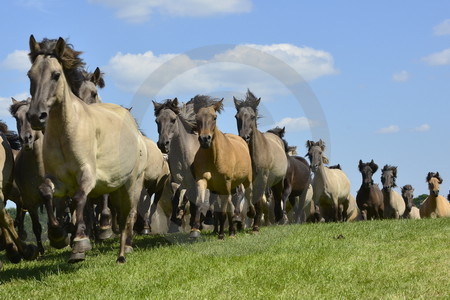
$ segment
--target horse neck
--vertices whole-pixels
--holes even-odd
[[[324,187],[329,186],[329,179],[328,172],[331,171],[327,168],[325,166],[322,162],[313,176],[318,179],[322,182]],[[316,180],[317,179],[313,180],[316,181]]]
[[[267,141],[262,132],[259,131],[255,125],[253,129],[252,127],[252,134],[250,138],[249,145],[250,154],[252,158],[252,163],[258,163],[259,159],[260,160],[265,158],[261,155],[265,152],[260,150],[263,149],[267,149],[266,145]]]
[[[213,157],[215,162],[220,161],[224,158],[224,155],[228,151],[230,151],[229,143],[230,143],[224,133],[223,133],[216,127],[215,126],[214,133],[214,139],[213,137],[211,148],[213,153]]]
[[[180,117],[177,117],[177,126],[178,130],[175,131],[171,142],[171,148],[172,148],[170,152],[175,151],[178,153],[178,158],[182,158],[182,160],[189,162],[189,145],[195,144],[194,145],[198,144],[198,136],[191,132],[191,128],[180,119]]]

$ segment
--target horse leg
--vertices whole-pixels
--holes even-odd
[[[33,207],[33,208],[29,210],[29,212],[32,222],[32,226],[33,232],[35,236],[38,249],[40,254],[43,255],[44,253],[44,249],[42,243],[41,237],[42,233],[42,227],[39,221],[38,208],[39,207]]]
[[[232,202],[232,195],[227,195],[226,198],[228,198],[224,201],[228,201],[226,203],[226,213],[228,217],[229,225],[229,235],[233,237],[236,235],[236,225],[234,221],[233,223],[233,211],[237,211],[236,210],[233,206],[234,206]],[[242,223],[243,222],[238,223],[241,224],[240,226],[242,226]],[[237,205],[241,206],[239,204],[239,203]]]
[[[191,229],[190,237],[192,238],[196,238],[200,237],[200,228],[201,208],[205,200],[207,185],[207,180],[203,179],[197,181],[197,198],[195,204],[195,209],[190,212],[195,211],[195,215],[193,225]]]
[[[261,200],[264,193],[264,189],[263,189],[256,187],[253,191],[253,197],[252,201],[255,208],[256,213],[254,219],[253,228],[253,232],[258,232],[261,224],[262,212],[262,202]]]
[[[231,201],[231,197],[230,199],[228,195],[220,195],[219,198],[220,206],[219,217],[219,230],[218,239],[224,239],[224,227],[227,214],[228,202],[229,201]],[[233,222],[229,222],[232,224],[229,226],[232,226]]]
[[[108,200],[109,196],[108,194],[104,194],[103,196],[102,194],[101,204],[99,205],[101,209],[100,215],[99,226],[98,239],[102,241],[109,238],[113,235],[111,223],[112,216],[111,211],[108,206]]]
[[[289,195],[286,196],[283,181],[280,181],[280,182],[273,186],[272,189],[275,205],[275,211],[276,219],[275,221],[282,225],[287,224],[288,220],[286,210],[287,198],[288,200]],[[283,207],[280,206],[282,205]]]
[[[180,227],[182,222],[180,218],[178,218],[178,209],[179,211],[181,201],[180,200],[181,188],[180,190],[179,185],[176,186],[178,187],[175,187],[171,201],[172,203],[172,214],[170,220],[171,220],[171,224],[174,224],[177,228]],[[172,188],[174,188],[174,184],[176,183],[172,183]]]
[[[151,197],[152,193],[149,193],[147,189],[143,188],[140,194],[137,210],[136,221],[134,224],[134,230],[138,232],[143,235],[149,235],[151,231],[150,224],[150,215]]]
[[[25,241],[27,238],[27,233],[24,227],[24,220],[26,213],[26,212],[23,208],[23,206],[19,203],[20,204],[16,204],[16,217],[14,221],[14,223],[17,228],[18,233],[21,240]]]
[[[210,205],[210,209],[212,209],[213,213],[213,234],[218,234],[219,230],[219,221],[220,215],[218,214],[220,210],[218,198],[218,195],[214,193],[210,193],[210,199],[209,197]]]

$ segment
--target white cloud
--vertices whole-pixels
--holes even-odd
[[[380,129],[376,131],[377,133],[381,134],[385,134],[396,133],[400,131],[400,129],[398,125],[390,125],[390,126],[383,128]]]
[[[90,0],[91,3],[99,3],[113,8],[117,10],[116,15],[119,18],[129,22],[138,23],[144,22],[149,19],[151,14],[156,12],[167,15],[185,17],[204,17],[223,14],[244,13],[251,11],[252,7],[252,3],[251,0],[232,0],[222,1],[200,0],[136,0],[132,1],[126,0]]]
[[[440,36],[445,35],[450,35],[450,19],[446,19],[441,23],[437,25],[433,28],[433,31],[434,35]]]
[[[249,88],[258,90],[258,94],[273,94],[279,92],[283,87],[282,83],[289,84],[292,79],[285,71],[289,66],[307,80],[311,80],[324,76],[338,73],[334,66],[332,55],[324,51],[306,47],[299,47],[288,44],[276,44],[274,45],[239,45],[227,50],[223,50],[214,55],[209,55],[207,59],[198,58],[194,59],[185,54],[168,54],[156,55],[150,51],[143,54],[126,54],[118,53],[111,59],[105,69],[106,73],[111,76],[119,88],[129,92],[139,92],[148,96],[160,93],[169,96],[178,95],[183,92],[191,94],[204,93],[225,89],[242,90]],[[164,72],[157,78],[153,78],[151,83],[144,82],[148,77],[164,63]]]
[[[450,48],[444,50],[443,51],[431,54],[421,59],[429,65],[433,66],[440,65],[449,65],[450,63]]]
[[[410,73],[404,70],[402,70],[402,71],[394,73],[392,76],[392,80],[396,81],[397,82],[405,82],[409,80],[411,76]]]
[[[12,103],[11,97],[0,97],[0,118],[4,119],[5,118],[11,118],[11,116],[9,112],[9,108]],[[24,93],[20,93],[13,96],[16,100],[25,100],[30,95],[26,92],[22,92]]]
[[[275,126],[282,127],[286,127],[286,131],[289,132],[295,132],[309,130],[313,127],[318,125],[318,122],[309,119],[305,117],[301,117],[295,118],[286,117],[281,120],[275,124]]]
[[[23,71],[27,71],[31,66],[31,64],[28,57],[28,52],[24,50],[15,50],[15,51],[7,55],[6,59],[5,59],[1,62],[1,66],[4,68],[15,70]]]
[[[430,125],[425,123],[426,124],[423,124],[415,128],[414,127],[414,131],[419,132],[425,132],[430,130],[431,128],[431,126]]]

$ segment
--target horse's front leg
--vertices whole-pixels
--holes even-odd
[[[191,213],[195,211],[194,221],[192,227],[190,235],[191,238],[196,238],[200,237],[200,227],[201,209],[205,201],[207,185],[207,183],[206,179],[201,179],[197,181],[197,196],[195,204],[195,209],[190,211],[192,212]]]
[[[103,194],[102,197],[100,206],[101,210],[100,215],[98,239],[100,240],[104,240],[109,238],[113,235],[112,226],[112,215],[111,211],[108,206],[108,202],[109,196],[108,194]]]

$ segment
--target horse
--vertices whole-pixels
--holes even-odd
[[[97,67],[94,72],[91,73],[84,70],[81,71],[80,74],[82,77],[81,83],[78,90],[75,94],[81,99],[88,104],[97,103],[101,103],[101,101],[96,87],[103,88],[105,87],[105,82],[103,77],[104,73]]]
[[[86,104],[73,94],[66,78],[75,69],[84,63],[79,56],[80,52],[75,50],[60,37],[54,46],[49,48],[37,43],[32,34],[29,41],[30,49],[29,55],[32,65],[28,73],[32,98],[27,118],[33,129],[38,130],[45,128],[44,143],[43,147],[46,178],[39,188],[41,196],[45,200],[49,221],[49,239],[60,239],[65,237],[53,213],[52,197],[70,196],[76,205],[76,220],[72,251],[68,262],[72,263],[85,260],[85,252],[91,249],[91,243],[85,232],[84,208],[87,196],[97,197],[104,194],[110,194],[111,203],[117,209],[120,234],[120,249],[116,262],[125,263],[125,253],[131,251],[132,229],[136,213],[136,207],[142,189],[146,165],[147,149],[143,136],[129,110],[114,104],[104,103]]]
[[[328,160],[323,153],[325,150],[325,144],[321,139],[317,142],[311,141],[308,140],[306,144],[308,151],[307,155],[310,160],[311,169],[314,174],[314,178],[312,183],[313,189],[313,194],[314,202],[319,205],[320,213],[324,218],[326,222],[335,221],[351,221],[355,216],[356,203],[353,203],[354,199],[350,193],[350,182],[346,174],[341,169],[330,169],[324,165],[328,164]]]
[[[420,218],[433,218],[450,217],[450,204],[443,196],[439,195],[440,184],[442,184],[443,180],[440,176],[439,173],[429,172],[426,179],[427,183],[428,183],[429,195],[422,203],[420,207]]]
[[[310,166],[307,160],[303,157],[290,155],[289,154],[295,148],[288,145],[287,141],[284,139],[285,129],[277,127],[267,131],[274,134],[280,138],[283,144],[283,147],[288,164],[283,184],[282,201],[284,210],[286,209],[287,199],[293,207],[297,207],[301,210],[296,210],[294,218],[297,222],[302,222],[306,221],[311,222],[319,221],[318,211],[315,210],[314,204],[311,205],[308,200],[313,200],[307,198],[307,192],[311,182],[311,177]],[[297,206],[296,204],[297,198],[299,202]]]
[[[361,212],[363,220],[383,219],[384,213],[384,204],[383,195],[378,185],[374,183],[372,176],[378,170],[378,166],[372,159],[370,162],[364,163],[360,159],[358,166],[358,168],[362,175],[362,183],[356,197],[357,204]]]
[[[401,189],[401,194],[403,199],[405,203],[405,211],[403,215],[403,218],[412,219],[420,219],[420,214],[419,209],[415,206],[413,201],[414,195],[413,196],[414,189],[411,185],[407,184],[409,185],[404,185]]]
[[[223,109],[223,99],[219,100],[214,99],[208,96],[198,95],[193,98],[194,111],[196,114],[196,126],[200,147],[195,156],[192,167],[197,187],[197,195],[195,221],[191,233],[191,238],[196,238],[200,236],[200,206],[205,203],[205,197],[206,189],[208,189],[213,193],[217,194],[219,199],[216,203],[215,215],[219,222],[219,239],[224,239],[224,225],[227,212],[230,219],[231,211],[227,211],[233,207],[231,199],[236,187],[242,184],[245,190],[245,195],[247,200],[252,199],[252,164],[248,144],[240,137],[233,134],[225,134],[221,132],[216,123],[217,115]],[[235,233],[234,222],[229,222],[229,233],[232,237]],[[239,206],[235,205],[235,216],[239,214]],[[254,225],[253,230],[258,230]]]
[[[8,197],[13,183],[13,178],[14,160],[12,151],[6,135],[8,132],[6,124],[2,122],[0,122],[0,183],[0,223],[1,239],[7,252],[7,256],[10,261],[14,263],[18,263],[23,258],[27,260],[32,260],[36,258],[38,254],[38,250],[36,246],[21,241],[14,227],[14,222],[10,215],[7,212],[5,208],[5,201]]]
[[[383,185],[382,194],[383,192],[384,210],[384,218],[393,218],[398,219],[404,214],[405,208],[405,203],[403,199],[399,193],[393,189],[396,185],[397,171],[397,167],[388,165],[385,165],[382,170],[381,180]]]
[[[257,230],[260,225],[262,212],[261,207],[261,200],[266,189],[271,188],[275,204],[275,222],[287,223],[286,202],[287,197],[283,198],[284,184],[288,164],[283,141],[279,136],[271,132],[262,133],[257,127],[257,119],[260,118],[258,111],[258,107],[262,98],[256,98],[254,94],[248,89],[245,100],[239,100],[233,97],[236,110],[237,110],[236,117],[239,136],[247,142],[249,148],[252,164],[253,180],[253,197],[252,201],[255,206],[256,212],[253,229]],[[284,201],[282,208],[282,200]]]

